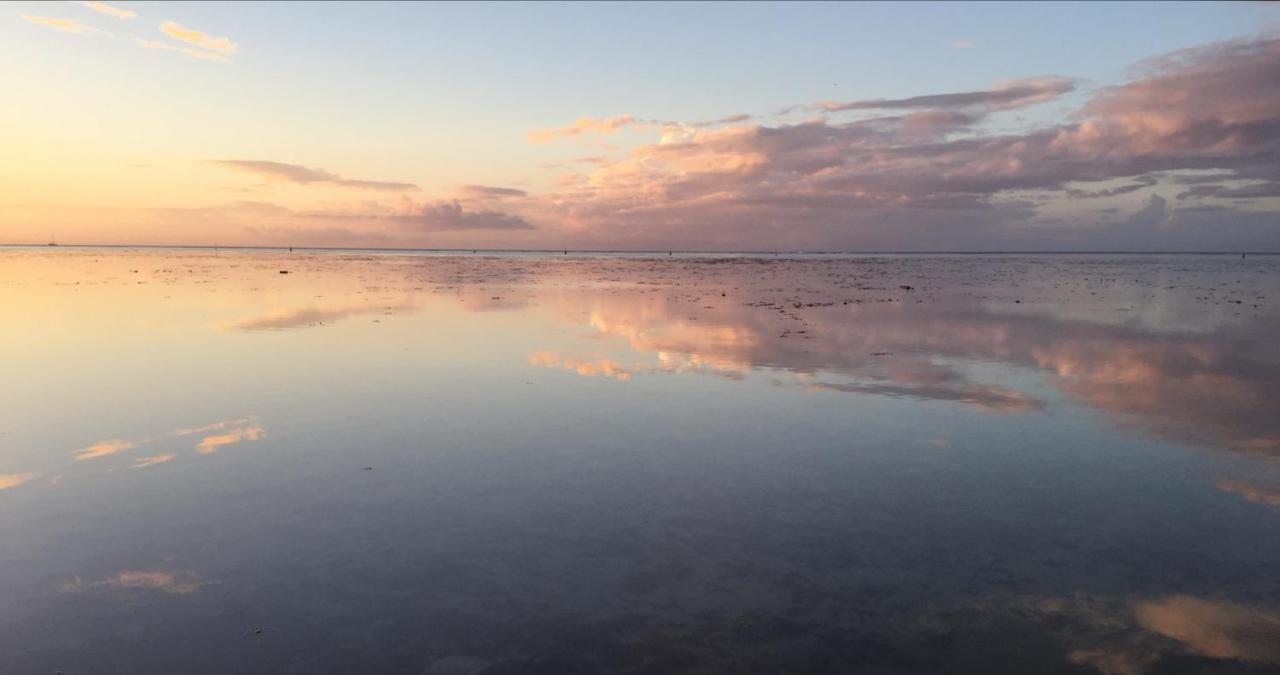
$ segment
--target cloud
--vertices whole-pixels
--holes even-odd
[[[172,45],[153,40],[139,39],[135,43],[140,47],[153,50],[172,51],[180,53],[192,58],[217,62],[227,64],[231,63],[230,59],[222,54]]]
[[[416,185],[410,183],[366,180],[346,179],[332,173],[318,169],[313,169],[298,165],[265,160],[226,159],[228,160],[207,160],[206,163],[242,172],[254,174],[269,179],[279,179],[289,182],[301,184],[325,184],[364,189],[386,191],[401,191],[418,189]]]
[[[950,44],[951,47],[957,49],[967,49],[971,48],[975,45],[974,41],[967,39],[960,39],[952,42]]]
[[[74,459],[78,461],[98,458],[118,453],[135,447],[135,442],[130,440],[122,439],[113,439],[100,441],[73,453]]]
[[[35,473],[28,472],[24,473],[0,474],[0,490],[8,489],[22,485],[30,481],[36,477]]]
[[[735,114],[708,121],[684,123],[666,122],[663,126],[678,126],[692,128],[698,128],[745,123],[754,119],[754,116],[749,114]]]
[[[211,51],[227,56],[233,55],[239,46],[226,37],[214,37],[197,30],[187,28],[173,21],[166,21],[160,25],[160,30],[171,38]]]
[[[1007,110],[1025,107],[1049,101],[1075,90],[1076,82],[1070,78],[1051,76],[1008,80],[988,90],[954,93],[926,95],[897,99],[880,99],[845,102],[825,102],[813,107],[820,110],[831,112],[858,110],[927,108],[934,109],[961,108],[978,108],[990,110]]]
[[[1280,197],[1280,181],[1272,182],[1250,183],[1241,185],[1221,184],[1197,185],[1177,195],[1178,199],[1195,198],[1242,199],[1256,199]]]
[[[448,230],[525,230],[534,229],[533,225],[520,216],[491,210],[468,211],[456,200],[414,206],[403,212],[387,216],[388,219],[429,231]]]
[[[1103,90],[1074,115],[1080,123],[1059,128],[1048,149],[1072,159],[1105,160],[1133,165],[1138,158],[1176,168],[1198,169],[1216,164],[1255,164],[1280,135],[1280,55],[1280,36],[1249,40],[1233,40],[1178,52],[1147,62],[1145,76],[1128,83]]]
[[[526,139],[535,142],[543,142],[565,137],[573,137],[588,133],[611,134],[626,128],[645,129],[662,129],[666,136],[680,136],[690,133],[695,129],[741,123],[754,119],[750,114],[734,114],[710,121],[686,122],[651,120],[640,120],[631,115],[623,115],[607,118],[581,117],[572,124],[564,127],[532,130],[526,133]]]
[[[1128,220],[1129,225],[1143,226],[1147,227],[1164,225],[1168,223],[1171,215],[1168,205],[1168,200],[1158,194],[1152,194],[1147,203],[1141,210],[1133,214]]]
[[[615,117],[603,118],[581,117],[572,124],[564,127],[532,130],[526,133],[526,138],[531,141],[540,142],[550,141],[560,137],[572,137],[585,133],[608,134],[613,133],[627,127],[639,125],[648,126],[655,126],[654,122],[643,122],[630,115],[620,115]]]
[[[1087,199],[1111,197],[1126,194],[1150,187],[1157,184],[1157,180],[1153,177],[1145,177],[1137,182],[1118,186],[1117,187],[1090,191],[1089,190],[1071,189],[1067,190],[1067,196],[1074,198],[1082,198]]]
[[[527,191],[511,188],[495,187],[479,185],[464,185],[459,188],[457,193],[459,197],[488,198],[523,197],[527,196]]]
[[[1106,248],[1165,250],[1202,247],[1209,240],[1255,249],[1280,247],[1280,228],[1267,227],[1266,211],[1220,210],[1214,223],[1202,212],[1172,208],[1164,197],[1146,202],[1137,218],[1108,218],[1066,206],[1072,197],[1105,199],[1177,179],[1181,173],[1214,171],[1218,179],[1198,184],[1188,197],[1272,199],[1280,169],[1280,37],[1265,36],[1218,43],[1153,60],[1131,81],[1096,92],[1066,120],[1021,131],[999,133],[985,124],[988,115],[1054,100],[1077,89],[1074,79],[1050,76],[1015,80],[978,91],[823,104],[820,111],[883,111],[890,114],[844,122],[816,118],[797,123],[735,125],[718,128],[685,128],[578,176],[522,211],[603,246],[729,248],[758,247],[877,249]]]
[[[22,14],[22,18],[28,22],[65,32],[81,34],[98,33],[102,31],[94,27],[72,19],[66,19],[26,14]]]
[[[110,5],[104,2],[94,1],[82,1],[79,4],[94,11],[121,19],[131,19],[136,17],[136,13],[132,11]]]

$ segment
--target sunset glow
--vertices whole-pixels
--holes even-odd
[[[1280,145],[1280,12],[1265,4],[928,5],[477,5],[323,4],[297,11],[288,4],[18,3],[0,23],[6,61],[25,64],[0,75],[7,99],[0,121],[0,243],[175,244],[264,246],[753,250],[1274,250],[1280,247],[1277,149]],[[523,40],[526,35],[554,36],[572,23],[575,39]],[[1138,22],[1148,27],[1138,37],[1107,28]],[[913,27],[886,42],[880,33],[899,24]]]

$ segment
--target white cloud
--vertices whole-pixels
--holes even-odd
[[[238,45],[226,37],[214,37],[198,30],[187,28],[173,21],[167,21],[160,25],[160,30],[170,37],[193,45],[197,47],[230,56],[237,50]]]
[[[81,34],[94,33],[102,32],[95,27],[81,23],[75,20],[50,17],[36,15],[22,14],[22,18],[28,22],[65,32]]]
[[[122,19],[131,19],[136,17],[136,13],[132,11],[113,6],[104,2],[94,1],[82,1],[79,4],[94,11]]]

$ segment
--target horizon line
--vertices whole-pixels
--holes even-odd
[[[786,249],[722,250],[702,249],[655,249],[493,248],[433,248],[429,247],[321,246],[210,245],[202,244],[112,244],[0,243],[0,248],[61,249],[65,248],[86,249],[100,248],[121,249],[137,248],[146,249],[246,250],[295,252],[299,251],[330,252],[346,251],[459,253],[463,254],[496,253],[595,254],[645,254],[772,255],[1007,255],[1013,254],[1032,255],[1221,255],[1249,254],[1256,255],[1280,255],[1280,251],[1232,250],[1000,250],[820,250]]]

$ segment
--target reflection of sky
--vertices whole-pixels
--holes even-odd
[[[351,638],[355,653],[442,627],[508,637],[473,654],[441,628],[430,649],[517,670],[534,670],[548,643],[598,638],[602,655],[627,653],[615,639],[591,632],[629,616],[639,627],[621,642],[681,651],[687,658],[728,668],[725,654],[825,653],[844,660],[870,657],[877,633],[888,664],[942,656],[889,629],[928,607],[982,614],[970,627],[924,616],[975,645],[990,635],[1050,635],[1058,662],[1114,672],[1148,672],[1183,658],[1271,665],[1265,630],[1280,602],[1268,573],[1280,559],[1273,535],[1280,484],[1273,402],[1280,398],[1280,354],[1270,340],[1275,310],[1233,303],[1242,296],[1280,297],[1279,276],[1266,258],[1239,276],[1225,259],[1130,261],[1079,275],[1069,259],[965,262],[951,259],[745,262],[378,256],[56,252],[0,253],[0,333],[10,347],[0,358],[24,393],[0,410],[0,528],[0,626],[64,626],[85,650],[122,649],[114,620],[123,602],[162,645],[201,623],[231,637],[260,624],[280,642],[268,665],[285,672],[309,635],[406,616]],[[351,309],[319,321],[278,321],[268,330],[227,330],[238,322],[304,315],[307,308]],[[43,640],[35,628],[0,638],[0,654],[22,641]],[[34,657],[0,663],[20,673],[47,664]],[[1009,594],[1039,603],[994,606],[989,598]],[[421,664],[387,661],[384,670],[422,671]],[[695,633],[723,652],[676,640]],[[587,661],[586,671],[629,665]]]

